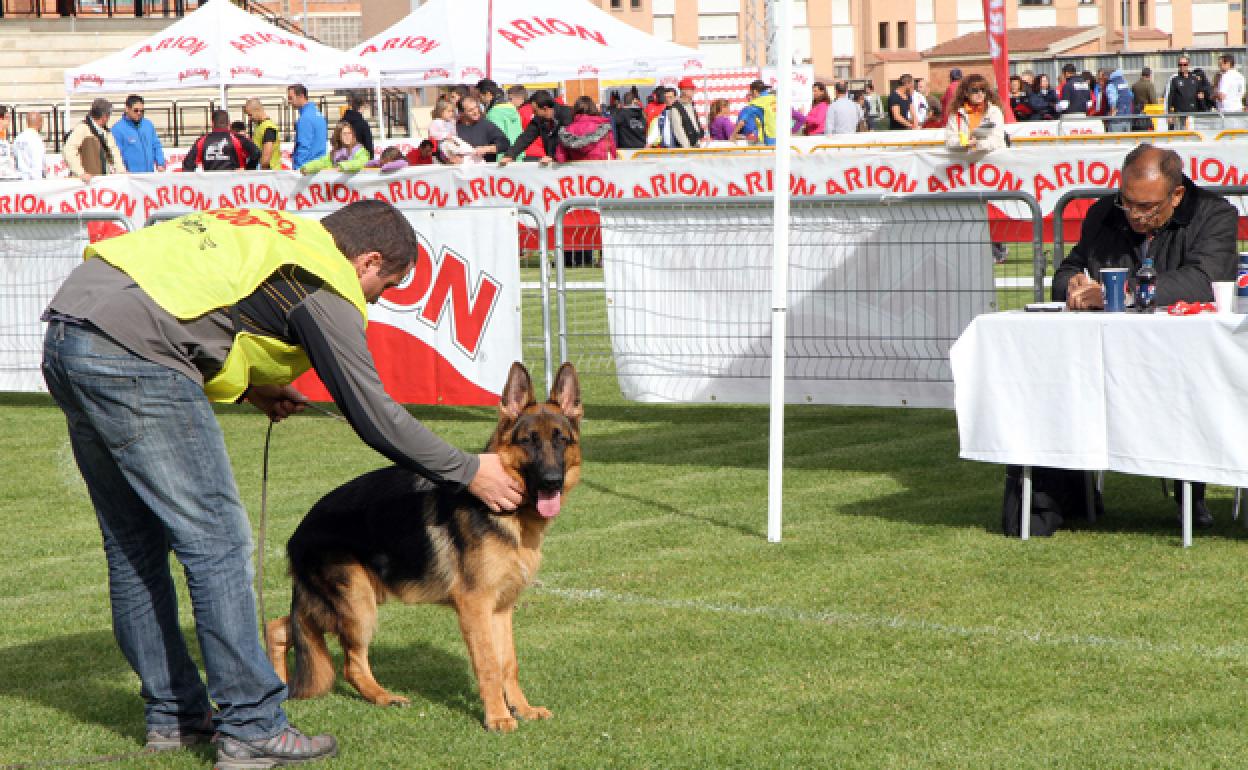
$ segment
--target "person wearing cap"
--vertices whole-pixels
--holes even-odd
[[[950,104],[954,104],[954,98],[959,87],[959,83],[963,76],[963,71],[959,68],[952,68],[949,73],[950,81],[942,98],[941,105],[941,115],[948,116]]]
[[[121,152],[108,126],[108,121],[112,113],[111,101],[103,98],[98,98],[93,101],[87,116],[70,132],[63,149],[63,157],[72,175],[87,183],[96,176],[114,173],[125,173],[127,169]]]
[[[673,146],[682,148],[697,147],[706,133],[697,114],[693,101],[696,86],[692,77],[685,77],[678,82],[680,96],[667,107],[667,122],[670,127]]]

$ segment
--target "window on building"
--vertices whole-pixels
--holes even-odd
[[[1019,0],[1019,6],[1050,6],[1053,4],[1053,0]]]
[[[674,16],[663,16],[655,15],[653,18],[653,35],[660,40],[673,41]]]
[[[889,48],[889,22],[879,22],[879,49],[885,49]]]
[[[622,0],[610,0],[610,8],[613,10],[620,10],[622,7]]]
[[[698,14],[698,33],[700,41],[730,41],[737,40],[739,36],[738,14]]]
[[[1140,27],[1146,27],[1148,24],[1148,4],[1147,0],[1139,0],[1138,7],[1138,14],[1136,24]]]
[[[908,23],[904,21],[899,21],[897,24],[897,48],[904,49],[908,47]]]
[[[641,10],[642,6],[642,0],[630,0],[630,8],[633,10]]]

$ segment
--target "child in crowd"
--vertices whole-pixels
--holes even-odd
[[[382,151],[378,159],[371,160],[366,164],[366,168],[376,168],[383,172],[392,172],[406,167],[410,164],[399,148],[395,146],[391,146]]]
[[[438,99],[433,109],[433,119],[429,125],[428,136],[435,144],[440,143],[446,139],[457,135],[456,128],[456,109],[453,103],[447,99]]]
[[[305,175],[332,168],[344,172],[355,172],[363,169],[371,158],[369,152],[358,142],[352,125],[344,121],[337,125],[331,139],[332,153],[304,164],[299,170]]]
[[[710,117],[709,135],[712,141],[730,141],[735,127],[735,122],[731,116],[731,110],[729,101],[725,99],[715,99],[711,103],[708,113]]]
[[[425,139],[420,142],[416,148],[408,152],[406,159],[408,165],[431,165],[438,162],[435,143],[430,139]]]

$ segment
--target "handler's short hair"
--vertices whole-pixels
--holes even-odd
[[[108,99],[102,98],[95,98],[92,103],[88,114],[93,118],[103,118],[112,114],[112,104]]]
[[[368,252],[376,251],[382,255],[383,263],[382,270],[387,276],[406,272],[413,264],[419,245],[416,235],[406,217],[392,205],[382,200],[368,199],[354,202],[326,216],[319,222],[329,231],[340,251],[351,259]]]

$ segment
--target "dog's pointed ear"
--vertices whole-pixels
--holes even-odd
[[[530,374],[521,362],[515,362],[512,366],[501,396],[499,407],[500,413],[511,420],[517,419],[526,407],[536,404],[536,398]]]
[[[557,372],[550,394],[550,401],[558,404],[563,414],[576,423],[583,417],[583,408],[578,375],[572,363],[564,362]]]

